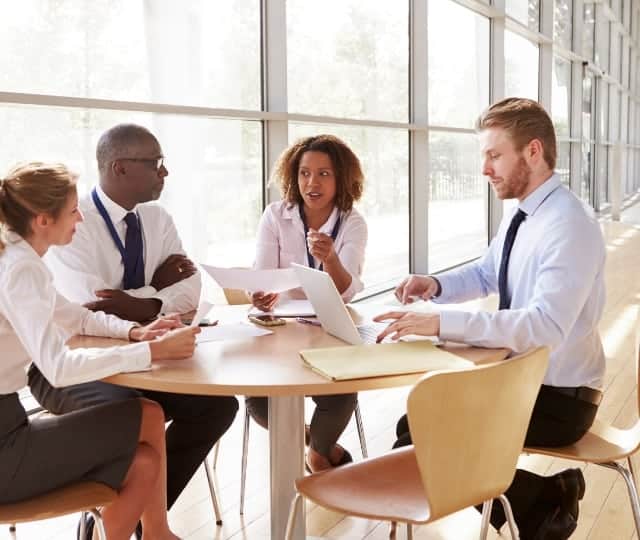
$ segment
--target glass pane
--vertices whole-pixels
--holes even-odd
[[[79,192],[84,195],[96,181],[95,146],[102,132],[119,122],[134,122],[148,127],[157,137],[162,147],[169,173],[160,201],[172,215],[180,233],[185,249],[194,260],[225,266],[252,264],[255,247],[255,233],[262,206],[261,126],[259,122],[238,121],[155,114],[26,106],[1,106],[0,111],[0,125],[11,130],[12,136],[5,139],[0,147],[1,175],[16,161],[51,160],[64,162],[80,174]]]
[[[538,81],[539,59],[539,50],[538,45],[510,31],[505,31],[505,93],[506,97],[524,97],[538,100]]]
[[[430,132],[430,150],[429,217],[428,226],[429,236],[429,272],[436,272],[478,257],[486,250],[488,234],[487,229],[488,183],[481,173],[481,165],[479,143],[476,135],[455,133]]]
[[[202,0],[186,2],[131,0],[93,0],[87,3],[68,0],[23,0],[12,3],[9,13],[5,13],[0,34],[0,88],[9,91],[222,107],[260,109],[260,0],[231,0],[227,2],[209,2]]]
[[[608,107],[609,85],[605,83],[600,83],[599,88],[602,89],[601,94],[598,105],[600,112],[599,139],[601,141],[606,141],[608,136]]]
[[[609,94],[609,128],[607,141],[616,142],[619,140],[620,128],[620,93],[615,87],[610,87]]]
[[[505,5],[506,13],[531,29],[537,31],[539,30],[540,10],[540,0],[506,0]]]
[[[570,113],[571,87],[571,63],[560,57],[554,56],[552,79],[552,116],[557,136],[562,137],[568,137],[570,133]]]
[[[583,90],[582,97],[583,95],[582,108],[582,139],[589,140],[593,139],[595,135],[595,131],[592,123],[593,119],[592,114],[592,107],[593,77],[585,70],[583,80]]]
[[[301,137],[325,133],[330,133],[339,137],[350,146],[359,158],[365,175],[365,184],[364,195],[357,207],[367,221],[369,237],[366,253],[363,280],[366,290],[393,286],[409,272],[409,222],[408,135],[407,131],[382,128],[308,124],[290,124],[289,135],[291,143]]]
[[[590,202],[590,192],[591,178],[593,167],[594,145],[587,143],[582,143],[582,169],[580,191],[580,198],[586,202]]]
[[[603,145],[597,145],[597,157],[596,168],[597,166],[596,180],[600,195],[600,202],[606,202],[608,198],[608,176],[607,172],[608,168],[608,148]]]
[[[621,51],[621,37],[615,30],[611,34],[611,43],[610,60],[609,64],[610,66],[611,76],[616,80],[620,80],[620,73]]]
[[[569,50],[572,48],[572,0],[554,0],[554,40],[562,47]]]
[[[472,127],[477,117],[489,104],[489,20],[448,0],[429,3],[429,26],[428,30],[429,48],[429,120],[432,125],[463,127]],[[455,20],[456,25],[449,24]]]
[[[596,40],[597,44],[595,55],[595,62],[603,71],[607,71],[609,67],[609,23],[605,16],[596,20],[596,31],[598,36]]]
[[[406,122],[408,118],[408,3],[383,2],[363,2],[359,0],[326,0],[322,2],[310,2],[306,0],[288,0],[287,5],[287,68],[289,103],[289,111],[293,112],[342,117],[371,118]]]
[[[567,143],[557,143],[557,149],[556,172],[559,176],[562,183],[568,187],[570,186],[570,143],[566,142]]]
[[[588,59],[592,61],[594,60],[594,46],[595,24],[595,5],[590,3],[585,3],[584,8],[583,42],[583,55]]]

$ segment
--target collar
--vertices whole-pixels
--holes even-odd
[[[285,204],[283,208],[282,215],[284,219],[294,220],[298,222],[302,225],[302,220],[300,215],[299,206],[296,204]],[[319,228],[318,232],[330,235],[337,220],[341,213],[335,205],[332,212],[324,224]]]
[[[123,221],[126,215],[130,212],[137,213],[137,205],[132,210],[128,210],[122,207],[109,198],[102,189],[99,183],[96,187],[97,195],[104,206],[113,224],[116,225]]]
[[[554,173],[534,191],[525,198],[517,207],[522,210],[529,216],[533,216],[537,210],[542,204],[555,190],[561,186],[561,182],[559,176]]]

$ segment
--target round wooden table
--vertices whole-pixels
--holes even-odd
[[[284,538],[289,507],[294,494],[294,480],[303,474],[304,456],[304,395],[336,394],[413,385],[424,373],[378,377],[336,382],[326,379],[307,368],[299,357],[299,351],[304,349],[344,346],[347,354],[348,344],[325,333],[320,327],[301,323],[289,318],[286,325],[269,328],[273,333],[265,336],[236,340],[199,343],[192,358],[184,360],[155,362],[151,371],[120,374],[109,377],[104,381],[124,386],[150,390],[203,395],[248,395],[269,397],[269,420],[271,495],[271,539]],[[502,360],[509,354],[507,349],[484,349],[458,344],[446,343],[444,349],[476,363],[484,363]],[[246,320],[247,306],[216,306],[208,315],[224,324]],[[81,336],[75,336],[69,344],[74,347],[104,347],[123,343],[118,340]],[[352,308],[357,318],[388,310],[385,306],[369,305]],[[301,511],[296,527],[294,538],[299,539],[305,538],[304,515]]]

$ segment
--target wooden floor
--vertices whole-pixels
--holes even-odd
[[[216,474],[224,524],[216,528],[202,468],[191,482],[170,514],[170,521],[175,532],[187,540],[216,539],[269,539],[268,500],[268,461],[266,433],[253,423],[250,440],[247,491],[244,517],[239,516],[239,493],[241,442],[241,420],[244,412],[242,405],[236,421],[222,441]],[[599,417],[621,427],[627,427],[635,421],[638,408],[635,389],[635,367],[633,356],[635,310],[640,301],[640,203],[624,209],[621,223],[603,222],[608,254],[607,269],[607,304],[601,324],[601,330],[608,362],[604,399],[599,411]],[[579,526],[572,539],[604,540],[636,538],[625,485],[615,472],[600,467],[579,465],[583,467],[588,489],[580,508]],[[407,389],[365,392],[359,396],[370,455],[377,455],[389,449],[394,439],[395,421],[404,412]],[[349,518],[309,505],[308,510],[308,534],[322,538],[375,540],[389,537],[387,525],[376,522]],[[414,529],[416,539],[446,539],[465,540],[478,537],[479,517],[475,510],[466,510],[432,524]],[[21,540],[74,539],[78,516],[74,515],[47,521],[20,525],[15,537],[6,526],[0,526],[0,539],[17,538]],[[576,464],[540,457],[522,456],[521,466],[540,473],[549,474]],[[357,458],[359,446],[353,422],[348,428],[341,441]],[[491,538],[503,538],[492,532]],[[399,538],[406,537],[403,530]]]

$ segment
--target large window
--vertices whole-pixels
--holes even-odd
[[[539,31],[540,17],[540,0],[505,0],[505,7],[507,14],[535,31]]]
[[[538,93],[539,49],[537,44],[533,43],[522,37],[510,31],[505,31],[505,96],[525,97],[538,100]]]
[[[470,129],[468,133],[452,132],[445,130],[432,131],[429,141],[430,168],[428,237],[429,241],[429,271],[433,272],[456,265],[479,256],[487,246],[487,181],[482,177],[477,138],[471,129],[479,113],[489,105],[489,20],[447,0],[429,3],[429,87],[430,103],[429,116],[431,125]],[[454,28],[446,23],[452,20],[456,21]]]

